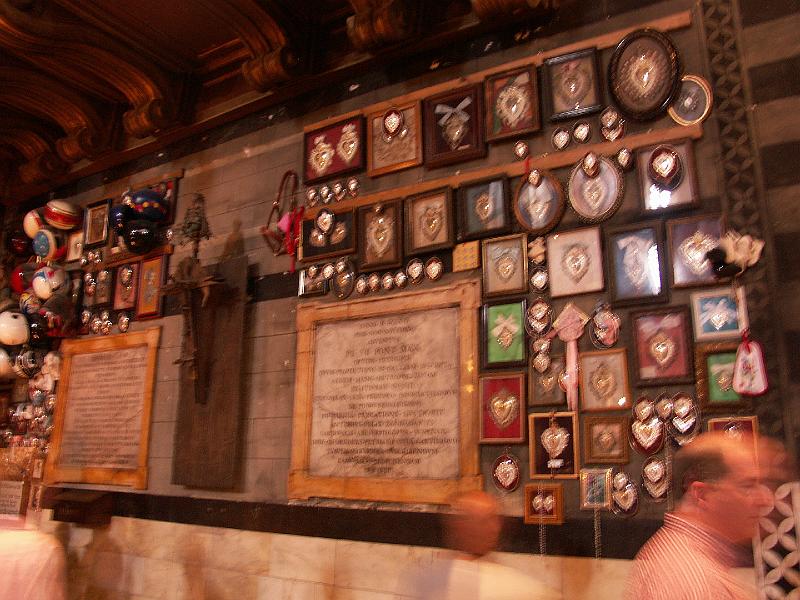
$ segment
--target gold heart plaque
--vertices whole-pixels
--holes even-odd
[[[669,367],[676,358],[678,349],[675,341],[662,330],[658,330],[648,341],[647,346],[648,351],[651,357],[656,361],[658,368],[665,369]]]
[[[394,220],[386,215],[380,215],[373,218],[367,226],[367,244],[377,258],[381,258],[388,251],[393,240],[393,232]]]
[[[437,237],[443,226],[443,207],[440,205],[429,205],[424,208],[420,218],[420,228],[424,236],[430,241],[434,241]]]
[[[324,136],[320,136],[315,139],[315,146],[310,150],[308,161],[317,176],[321,176],[327,171],[331,164],[334,156],[334,148],[326,141]]]
[[[475,200],[474,209],[475,213],[482,223],[486,223],[492,218],[494,211],[494,199],[488,192],[484,192]]]
[[[506,389],[502,389],[490,399],[489,405],[491,418],[502,430],[508,427],[517,417],[519,406],[519,399]]]
[[[662,435],[662,429],[663,425],[656,417],[648,421],[634,421],[631,426],[631,430],[636,442],[644,449],[648,450],[659,443]]]
[[[561,455],[566,448],[569,442],[570,434],[565,428],[553,423],[541,433],[540,439],[543,447],[551,458],[556,458]]]
[[[562,255],[562,267],[564,271],[573,282],[577,284],[585,276],[589,269],[591,259],[588,252],[588,247],[583,244],[574,244],[565,249]]]

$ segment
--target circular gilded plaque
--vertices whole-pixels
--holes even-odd
[[[624,179],[621,173],[612,160],[606,157],[598,157],[596,173],[591,178],[587,173],[582,161],[573,168],[568,185],[568,195],[570,204],[581,220],[591,223],[601,222],[611,217],[621,205],[624,194]]]
[[[664,113],[677,96],[681,86],[680,76],[681,70],[679,57],[674,45],[667,35],[652,29],[641,29],[630,33],[621,40],[614,51],[609,66],[608,77],[611,94],[623,114],[630,118],[643,121],[655,119]]]
[[[562,186],[555,176],[548,172],[540,171],[535,171],[528,175],[524,176],[516,190],[513,207],[516,218],[520,225],[529,232],[538,235],[544,234],[552,230],[558,223],[563,215],[565,208],[565,199]],[[535,173],[539,175],[535,177],[531,177]]]
[[[506,492],[514,491],[518,486],[520,479],[520,468],[518,459],[512,453],[504,452],[497,457],[492,466],[492,479],[496,489]]]
[[[676,101],[668,109],[669,116],[680,125],[687,126],[703,122],[709,115],[713,106],[713,95],[710,84],[703,78],[697,75],[683,75],[680,88]]]

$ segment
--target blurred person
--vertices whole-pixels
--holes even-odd
[[[0,600],[66,600],[66,563],[64,550],[58,541],[52,536],[39,531],[25,529],[23,519],[0,520]]]
[[[755,586],[749,587],[732,573],[732,569],[749,565],[752,561],[751,541],[756,531],[760,515],[771,506],[770,490],[763,485],[759,465],[776,464],[767,454],[777,456],[775,445],[760,444],[757,458],[750,436],[737,439],[723,433],[707,433],[678,451],[673,460],[673,491],[677,504],[674,512],[665,514],[664,524],[639,552],[634,563],[628,585],[626,600],[740,600],[756,598]]]
[[[496,562],[489,555],[497,546],[502,528],[502,518],[499,513],[497,500],[486,492],[474,491],[458,496],[452,504],[453,513],[443,515],[444,540],[453,552],[435,559],[432,566],[413,575],[401,583],[400,595],[426,600],[559,600],[563,596],[535,579],[514,569]]]

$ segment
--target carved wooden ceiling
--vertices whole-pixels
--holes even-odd
[[[420,51],[434,49],[511,22],[550,18],[559,0],[198,0],[186,1],[164,0],[0,0],[0,198],[14,204],[73,180],[158,149],[188,135],[376,67],[380,61],[396,61]]]

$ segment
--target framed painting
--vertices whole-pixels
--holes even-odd
[[[526,349],[524,323],[526,307],[526,299],[515,301],[487,303],[482,308],[481,339],[481,356],[483,369],[526,366]]]
[[[515,234],[505,237],[482,240],[482,258],[483,296],[488,297],[526,293],[528,289],[528,281],[527,234]]]
[[[667,221],[667,236],[669,252],[672,267],[671,274],[672,287],[686,287],[715,284],[719,281],[713,273],[711,262],[706,257],[707,252],[718,246],[725,227],[723,219],[718,215],[701,216]]]
[[[551,173],[543,171],[534,170],[520,180],[513,199],[513,208],[516,219],[520,226],[531,234],[540,235],[547,233],[557,226],[564,213],[566,205],[566,201],[563,189],[557,178]]]
[[[521,68],[503,72],[488,77],[485,81],[486,137],[489,142],[534,133],[540,129],[540,117],[538,88],[536,66],[531,65]]]
[[[589,227],[550,235],[546,239],[550,290],[552,298],[602,291],[604,287],[603,263],[599,227]]]
[[[358,212],[358,254],[360,271],[379,269],[387,269],[401,266],[403,261],[402,240],[402,205],[400,200],[359,207]]]
[[[530,477],[574,478],[578,478],[579,448],[577,414],[573,412],[557,412],[553,413],[532,413],[528,415],[530,467]]]
[[[695,341],[702,342],[740,338],[743,331],[749,327],[744,286],[738,286],[735,292],[729,287],[723,287],[695,292],[691,294],[691,301]]]
[[[525,505],[524,512],[524,524],[532,524],[559,525],[564,523],[563,489],[563,484],[550,482],[535,482],[530,484],[526,484],[524,488]]]
[[[603,104],[603,96],[598,65],[598,56],[596,48],[590,48],[544,60],[543,68],[544,80],[546,84],[544,94],[547,101],[551,121],[560,121],[601,111]]]
[[[619,464],[629,463],[629,444],[628,440],[629,420],[628,416],[584,416],[583,421],[583,442],[585,463],[594,464],[598,463]]]
[[[694,373],[690,337],[691,326],[688,307],[669,307],[663,309],[635,312],[630,315],[633,328],[637,379],[640,386],[694,383]]]
[[[314,262],[325,259],[355,253],[357,239],[355,214],[352,210],[334,213],[327,209],[321,209],[313,219],[307,219],[302,222],[301,229],[301,245],[299,251],[299,261],[304,262]]]
[[[525,404],[523,400],[525,396],[525,373],[504,373],[500,375],[482,376],[479,383],[481,403],[480,434],[480,443],[491,444],[520,443],[525,441]]]
[[[531,363],[529,366],[529,391],[528,406],[553,406],[566,404],[566,394],[559,383],[559,377],[566,367],[565,359],[563,355],[551,355],[550,366],[542,373],[538,372]]]
[[[397,105],[387,110],[370,114],[367,118],[367,173],[371,178],[421,165],[423,160],[422,147],[422,129],[421,104],[417,101]]]
[[[722,411],[744,407],[748,405],[745,398],[739,395],[733,388],[733,379],[735,359],[738,346],[738,342],[716,342],[718,343],[698,344],[695,348],[695,360],[697,395],[698,400],[705,410],[712,411]]]
[[[631,393],[629,385],[626,352],[625,348],[585,352],[581,353],[579,357],[581,410],[586,411],[628,410],[632,403]]]
[[[73,262],[79,260],[82,254],[84,239],[84,230],[77,230],[79,231],[70,232],[67,236],[67,247],[66,251],[65,262]]]
[[[660,223],[652,222],[631,227],[619,227],[606,229],[606,256],[608,263],[607,270],[610,283],[612,301],[616,306],[628,304],[639,304],[651,302],[663,302],[667,300],[668,292],[665,282],[665,269],[664,246]]]
[[[103,306],[112,304],[114,292],[114,270],[110,269],[101,269],[95,276],[96,283],[94,297],[94,306]]]
[[[115,310],[130,310],[134,308],[136,304],[139,269],[141,265],[137,262],[117,266],[115,278],[113,308]]]
[[[580,474],[580,505],[582,510],[596,510],[594,509],[606,510],[611,507],[611,469],[581,469]]]
[[[483,94],[481,85],[477,84],[441,93],[425,99],[423,105],[425,136],[424,154],[426,167],[435,168],[486,156],[486,146],[484,138]]]
[[[651,146],[637,150],[636,163],[639,180],[642,212],[649,214],[655,214],[672,210],[696,207],[700,203],[696,177],[692,144],[690,139],[666,145]]]
[[[455,228],[451,189],[447,187],[405,199],[405,254],[412,256],[452,247],[455,240]]]
[[[759,435],[758,416],[738,416],[736,417],[726,417],[709,419],[707,426],[709,432],[721,432],[727,436],[739,440],[749,436],[756,443]]]
[[[83,248],[93,248],[105,245],[108,240],[108,219],[111,203],[111,199],[107,198],[87,205],[85,209],[84,226],[84,235]]]
[[[160,256],[150,259],[140,262],[139,273],[138,292],[136,305],[135,319],[157,318],[161,316],[162,302],[162,295],[160,291],[166,271],[167,256]]]
[[[459,223],[458,241],[466,241],[506,233],[511,229],[508,183],[504,176],[465,183],[459,187],[457,193],[457,212]]]
[[[324,295],[328,292],[328,281],[320,268],[316,267],[311,267],[300,271],[298,289],[298,296],[305,297]]]
[[[364,140],[364,119],[360,114],[343,120],[337,123],[310,130],[304,133],[304,181],[308,184],[339,176],[360,170],[364,168],[365,145]]]

